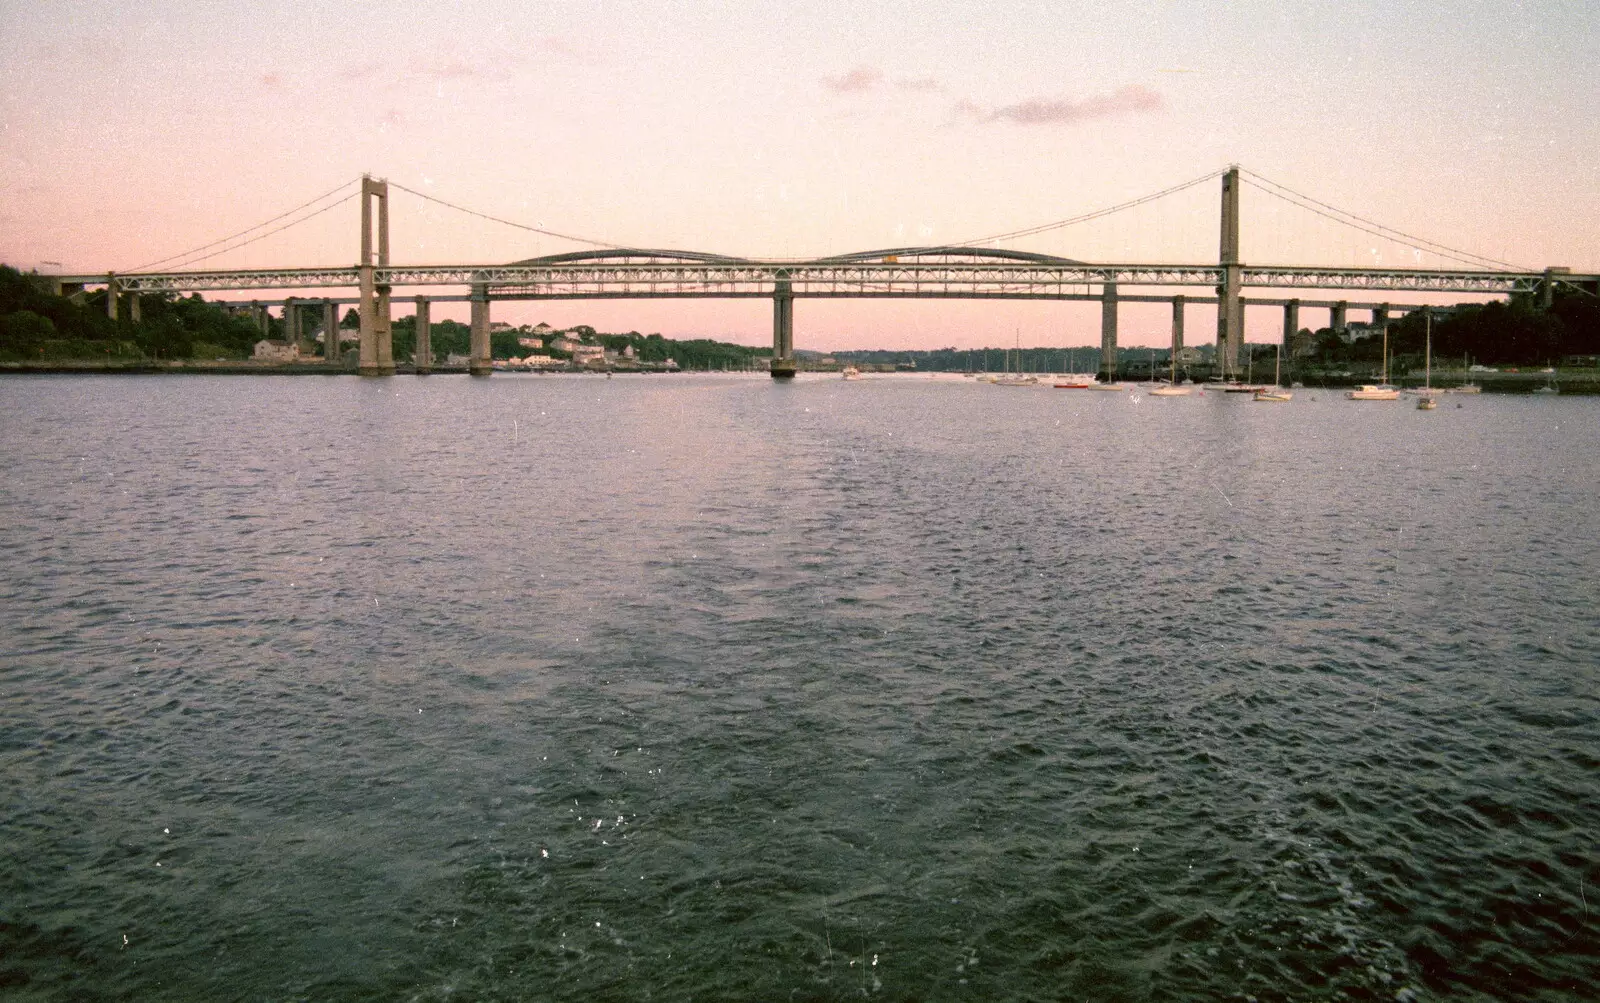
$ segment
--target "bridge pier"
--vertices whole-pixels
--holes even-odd
[[[1225,378],[1237,374],[1243,340],[1242,266],[1240,262],[1239,218],[1239,170],[1233,166],[1222,176],[1222,186],[1220,259],[1223,281],[1218,288],[1218,320],[1217,353]]]
[[[1347,314],[1348,306],[1347,301],[1340,300],[1329,308],[1330,313],[1329,328],[1336,333],[1343,331],[1347,326]]]
[[[1300,299],[1291,299],[1284,306],[1282,338],[1280,350],[1284,359],[1292,359],[1293,340],[1299,329],[1299,317]]]
[[[797,365],[793,351],[793,298],[790,280],[786,277],[777,279],[774,284],[773,355],[769,371],[773,378],[792,378],[797,373]]]
[[[258,301],[252,301],[251,306],[252,316],[263,340],[270,337],[270,318],[266,308]]]
[[[487,283],[476,283],[472,285],[471,300],[471,321],[469,373],[475,376],[486,376],[492,374],[492,361],[490,337],[490,305]]]
[[[1386,303],[1372,308],[1372,324],[1376,326],[1380,326],[1388,322],[1389,316],[1389,304]]]
[[[285,298],[283,306],[283,341],[297,349],[301,349],[300,338],[299,312],[296,308],[296,301],[295,297],[290,296]]]
[[[118,300],[120,293],[120,284],[113,273],[107,273],[107,317],[113,321],[118,321]]]
[[[331,365],[342,364],[342,354],[340,347],[338,306],[332,299],[324,298],[323,303],[323,321],[325,362]]]
[[[1117,343],[1118,332],[1117,297],[1117,288],[1115,283],[1107,282],[1102,286],[1101,307],[1101,361],[1099,377],[1102,382],[1115,382],[1118,372]]]
[[[1179,356],[1184,347],[1184,331],[1186,298],[1182,295],[1177,295],[1172,298],[1172,320],[1171,325],[1172,345],[1171,349],[1174,366],[1179,360]]]
[[[361,204],[361,253],[359,269],[360,305],[360,374],[370,376],[393,375],[392,336],[389,312],[390,286],[386,283],[380,286],[376,280],[376,269],[388,267],[389,259],[387,184],[364,175],[362,179]],[[373,261],[372,199],[378,201],[378,231],[376,268]]]
[[[421,376],[432,372],[430,300],[423,296],[417,296],[415,300],[416,304],[415,325],[415,343],[414,362],[416,374]]]
[[[129,315],[132,322],[138,325],[142,320],[142,305],[140,293],[136,291],[128,293],[129,303]]]

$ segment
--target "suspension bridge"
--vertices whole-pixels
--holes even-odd
[[[771,375],[782,379],[797,372],[792,304],[796,298],[975,299],[1093,301],[1101,304],[1101,376],[1116,376],[1119,303],[1169,303],[1173,353],[1185,348],[1184,313],[1191,304],[1216,306],[1216,355],[1223,379],[1239,373],[1246,308],[1281,310],[1285,345],[1300,328],[1301,308],[1326,309],[1331,329],[1344,328],[1349,310],[1368,310],[1375,325],[1421,305],[1391,305],[1384,294],[1472,294],[1529,298],[1547,307],[1562,288],[1600,296],[1600,276],[1553,267],[1528,270],[1410,236],[1300,195],[1304,207],[1335,221],[1459,262],[1461,269],[1252,265],[1240,260],[1240,168],[1236,166],[1142,198],[1066,220],[958,244],[889,248],[808,260],[743,258],[709,253],[606,245],[503,264],[399,266],[390,261],[388,181],[361,178],[360,258],[349,267],[147,271],[54,277],[60,293],[103,287],[108,312],[114,319],[123,303],[137,319],[141,295],[185,292],[353,290],[354,294],[257,299],[251,303],[265,332],[267,306],[282,305],[286,340],[301,340],[304,310],[321,308],[323,331],[337,331],[339,304],[359,305],[359,372],[373,377],[394,374],[390,308],[396,288],[458,287],[462,293],[416,295],[416,372],[431,370],[430,305],[435,302],[471,303],[470,373],[485,376],[492,371],[489,331],[492,302],[523,300],[765,298],[773,303]],[[982,246],[1104,217],[1220,177],[1219,257],[1215,264],[1150,264],[1087,262],[1054,255]],[[406,192],[495,222],[510,223],[396,185]],[[599,245],[592,241],[511,223],[549,236]],[[1273,183],[1254,175],[1256,187],[1265,188]],[[265,236],[311,218],[304,215]],[[343,364],[330,350],[329,364]],[[1301,290],[1322,294],[1304,299]]]

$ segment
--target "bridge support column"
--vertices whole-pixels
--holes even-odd
[[[472,286],[471,297],[471,323],[469,373],[475,376],[486,376],[492,374],[492,360],[490,338],[490,304],[487,284],[477,283]]]
[[[1184,330],[1186,299],[1183,295],[1173,296],[1172,305],[1171,338],[1171,356],[1174,368],[1178,362],[1184,347]]]
[[[791,283],[787,277],[776,280],[774,288],[773,355],[770,370],[772,378],[792,378],[798,371],[793,349],[793,299]]]
[[[136,324],[142,322],[142,305],[140,293],[136,291],[129,293],[129,313],[131,321]]]
[[[266,308],[258,301],[252,301],[251,308],[253,318],[263,339],[270,338],[270,318]]]
[[[108,273],[107,280],[107,316],[113,321],[118,320],[118,299],[120,295],[120,284],[113,273]]]
[[[1388,322],[1390,309],[1388,304],[1384,304],[1372,308],[1372,323],[1376,326],[1380,326]]]
[[[330,365],[342,365],[342,355],[341,351],[338,306],[332,299],[323,299],[323,310],[324,353],[326,362]]]
[[[1282,359],[1292,361],[1293,353],[1294,339],[1299,330],[1299,313],[1300,303],[1299,299],[1292,299],[1285,304],[1284,309],[1282,339],[1280,349]]]
[[[432,366],[430,301],[425,296],[416,296],[415,331],[415,350],[414,357],[415,371],[419,376],[431,373]]]
[[[286,297],[283,307],[283,327],[284,341],[297,349],[301,348],[299,317],[295,297]]]
[[[1099,377],[1102,382],[1114,382],[1118,373],[1117,288],[1115,283],[1108,282],[1103,285],[1101,301],[1101,360]]]
[[[1243,341],[1244,311],[1241,297],[1242,271],[1240,260],[1239,216],[1239,170],[1235,167],[1229,169],[1222,177],[1220,260],[1223,281],[1219,287],[1217,352],[1224,378],[1237,374]]]
[[[1346,301],[1339,301],[1329,308],[1330,312],[1329,328],[1336,333],[1342,332],[1347,326],[1347,312],[1348,306]]]
[[[389,312],[389,285],[378,285],[376,271],[389,265],[387,184],[364,175],[362,179],[361,206],[361,254],[359,268],[360,301],[360,374],[371,376],[393,375],[394,370]],[[376,267],[373,260],[372,202],[374,198],[378,201],[378,231]]]

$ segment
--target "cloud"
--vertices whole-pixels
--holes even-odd
[[[269,72],[260,76],[260,83],[264,86],[270,88],[278,87],[282,82],[282,78],[280,74],[276,72]]]
[[[420,69],[420,74],[426,77],[438,80],[458,79],[470,77],[477,75],[477,70],[471,65],[459,59],[454,58],[441,62],[435,62]]]
[[[1081,100],[1034,98],[986,110],[969,101],[958,102],[955,110],[984,122],[1002,121],[1022,125],[1048,125],[1069,124],[1128,113],[1155,111],[1163,107],[1164,101],[1159,93],[1141,85],[1128,85],[1108,94],[1097,95]]]
[[[895,81],[895,87],[902,90],[917,92],[942,92],[945,88],[941,81],[932,77],[922,77],[924,78],[899,79]]]
[[[862,65],[855,68],[840,76],[822,77],[823,86],[836,93],[859,93],[874,89],[883,82],[884,75],[882,71],[874,67]]]
[[[377,61],[369,61],[362,63],[344,67],[338,73],[342,79],[353,80],[360,79],[370,76],[381,68],[382,64]]]

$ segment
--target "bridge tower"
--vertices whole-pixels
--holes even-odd
[[[1218,286],[1217,355],[1224,379],[1237,374],[1243,340],[1242,266],[1240,262],[1239,217],[1239,169],[1235,165],[1222,175],[1221,228],[1219,264],[1222,272],[1222,283]]]
[[[774,283],[773,355],[770,368],[772,378],[791,378],[795,376],[797,369],[793,346],[793,298],[791,282],[786,272],[779,272],[780,276]]]
[[[362,375],[375,376],[393,375],[392,332],[390,318],[390,285],[377,285],[373,258],[372,199],[378,202],[377,268],[387,268],[389,264],[389,221],[386,182],[372,179],[369,175],[363,175],[361,197],[361,256],[359,266],[360,304],[359,353],[359,371]]]

